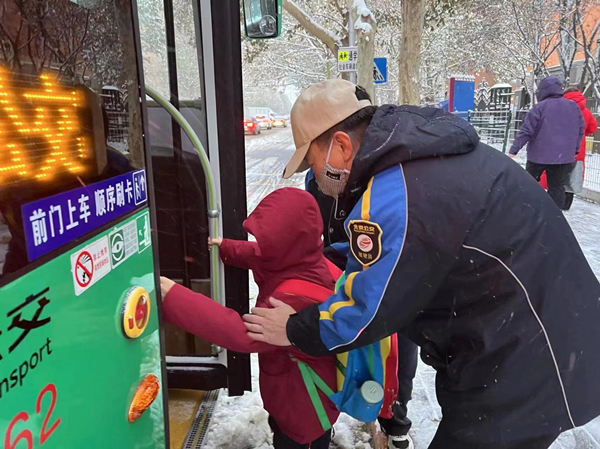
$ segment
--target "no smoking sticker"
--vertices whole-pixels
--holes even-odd
[[[71,255],[71,264],[75,294],[78,296],[89,288],[111,271],[111,263],[108,237],[105,236],[76,252]]]
[[[82,251],[77,258],[75,265],[75,280],[77,284],[81,287],[87,287],[90,283],[93,277],[93,264],[92,257],[90,253],[86,251]]]

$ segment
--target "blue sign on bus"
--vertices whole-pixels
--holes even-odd
[[[131,172],[29,203],[22,206],[22,214],[29,262],[32,261],[66,244],[135,209],[148,201],[146,171],[140,170]]]

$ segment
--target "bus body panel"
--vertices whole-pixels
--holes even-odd
[[[154,262],[151,244],[144,234],[149,223],[148,209],[144,209],[105,231],[0,289],[0,332],[0,410],[0,441],[6,442],[5,447],[28,447],[18,443],[20,437],[26,440],[32,435],[34,448],[43,443],[45,448],[67,448],[78,442],[89,448],[126,447],[143,448],[165,447],[164,414],[161,393],[137,421],[130,423],[127,418],[131,402],[140,382],[149,374],[154,374],[162,385],[160,344],[154,275]],[[149,294],[150,304],[147,324],[139,338],[129,338],[124,334],[123,309],[127,293],[134,287],[143,287]],[[77,258],[88,253],[96,263],[90,281],[81,278],[81,269]],[[88,287],[77,295],[77,284],[87,282]],[[124,240],[124,249],[113,243]]]

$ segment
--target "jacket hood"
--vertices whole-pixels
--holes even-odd
[[[406,106],[384,105],[377,110],[363,137],[361,145],[353,162],[348,184],[343,196],[353,196],[362,191],[370,179],[376,174],[394,165],[414,160],[463,154],[473,151],[479,142],[479,136],[473,127],[463,118],[437,108],[422,108],[415,106]]]
[[[579,107],[582,111],[586,108],[586,99],[584,95],[580,92],[576,91],[572,92],[569,92],[565,94],[564,93],[564,98],[571,100],[576,102]]]
[[[538,87],[537,95],[538,101],[542,101],[548,98],[555,97],[562,97],[563,93],[562,85],[559,79],[555,77],[548,77],[541,81]]]
[[[308,192],[295,188],[281,188],[271,193],[260,202],[256,208],[243,223],[244,230],[255,237],[260,251],[260,260],[259,265],[262,270],[274,272],[296,271],[323,263],[323,244],[322,239],[323,223],[317,202]]]

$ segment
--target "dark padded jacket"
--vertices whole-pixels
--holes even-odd
[[[346,262],[346,250],[340,251],[340,247],[346,247],[344,245],[348,240],[344,225],[345,217],[339,215],[337,200],[321,192],[316,182],[313,171],[309,170],[305,179],[305,190],[311,194],[317,201],[323,221],[323,226],[324,256],[341,270],[345,270]]]
[[[585,423],[600,414],[600,324],[600,286],[562,213],[528,173],[502,153],[481,143],[474,129],[465,120],[437,109],[385,105],[376,112],[353,163],[349,181],[340,206],[348,215],[352,253],[347,262],[347,285],[321,305],[308,308],[291,317],[286,328],[289,339],[299,349],[313,355],[338,352],[368,344],[400,331],[420,346],[423,360],[437,370],[436,386],[443,417],[431,449],[519,449],[546,448],[562,431]]]

